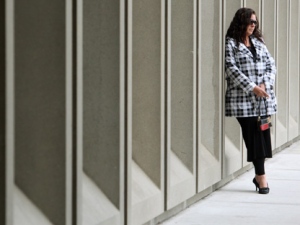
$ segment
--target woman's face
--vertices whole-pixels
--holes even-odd
[[[251,23],[247,26],[246,35],[247,36],[253,35],[252,34],[253,32],[257,23],[255,14],[252,14],[251,19]]]

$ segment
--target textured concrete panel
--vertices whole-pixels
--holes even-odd
[[[170,59],[171,66],[170,71],[171,81],[171,110],[171,149],[182,161],[187,168],[193,173],[193,161],[194,153],[193,136],[193,126],[195,122],[193,119],[194,113],[194,107],[193,103],[195,98],[193,85],[194,75],[193,65],[194,55],[194,31],[193,29],[194,25],[193,0],[186,1],[176,0],[171,2],[171,19],[170,23],[171,29],[171,52]]]
[[[238,122],[235,117],[225,117],[225,133],[228,138],[232,141],[232,143],[236,149],[240,150],[240,141],[242,137],[242,133],[240,131],[240,126]]]
[[[200,101],[199,114],[199,127],[200,131],[199,148],[199,186],[198,191],[203,189],[215,183],[221,179],[221,167],[220,142],[221,118],[222,114],[221,109],[222,99],[220,99],[221,83],[220,81],[223,76],[223,70],[221,73],[221,68],[222,62],[220,56],[222,53],[222,44],[223,38],[220,34],[221,28],[220,12],[222,6],[218,0],[207,0],[201,1],[200,10],[201,19],[200,20],[200,52],[199,56],[200,60],[199,73],[200,71],[199,82]],[[211,174],[207,172],[211,170]]]
[[[265,0],[261,3],[263,4],[262,10],[262,18],[260,19],[262,32],[266,45],[271,55],[275,58],[275,44],[276,38],[275,40],[276,34],[275,30],[276,20],[275,1],[273,0]]]
[[[244,0],[228,0],[224,1],[224,19],[223,17],[225,24],[225,35],[226,33],[226,32],[237,10],[242,7],[242,1]]]
[[[134,225],[143,224],[163,212],[164,204],[163,162],[163,150],[164,144],[163,140],[164,114],[164,83],[163,79],[164,65],[164,31],[162,27],[164,22],[164,15],[163,4],[161,0],[148,1],[146,0],[134,0],[129,2],[129,32],[128,36],[130,44],[128,50],[129,56],[128,101],[128,133],[130,140],[128,140],[128,181],[127,185],[128,191],[128,208],[127,223]]]
[[[223,155],[223,176],[227,176],[233,173],[238,170],[242,167],[243,156],[242,141],[242,136],[238,122],[235,118],[231,117],[233,118],[226,118],[225,121],[225,127],[227,132],[225,135],[225,145],[224,147],[225,151]],[[236,136],[233,138],[234,133]]]
[[[108,0],[100,1],[94,0],[92,1],[84,1],[83,6],[83,117],[83,168],[86,173],[97,185],[114,205],[119,209],[120,165],[120,123],[119,119],[120,115],[120,56],[120,12],[119,1],[115,0]]]
[[[261,0],[244,0],[244,6],[250,8],[252,8],[255,12],[259,20],[259,22],[261,22],[260,15],[261,4]]]
[[[298,13],[299,7],[299,0],[291,0],[290,3],[291,14],[290,17],[290,42],[289,65],[289,84],[288,88],[289,92],[289,129],[288,136],[289,134],[288,140],[291,140],[298,136],[299,128],[299,70],[299,17]]]
[[[65,49],[65,39],[66,29],[65,25],[66,11],[65,2],[57,0],[51,2],[44,0],[36,0],[29,3],[22,1],[15,2],[15,53],[15,97],[15,180],[18,186],[29,198],[54,224],[61,225],[66,224],[66,141],[66,93],[65,62],[66,58]]]
[[[168,192],[167,207],[168,209],[184,201],[195,194],[196,191],[195,164],[195,106],[196,94],[195,89],[196,85],[195,72],[195,31],[196,16],[194,12],[196,5],[194,0],[184,1],[176,0],[178,1],[169,1],[168,7],[169,19],[168,23],[169,27],[168,32],[169,37],[168,50],[169,61],[168,80],[168,105],[169,115],[168,134],[169,138],[168,149]]]
[[[135,0],[133,3],[133,23],[132,44],[133,42],[132,53],[132,153],[133,159],[155,183],[159,188],[161,184],[161,126],[161,59],[162,61],[161,52],[161,24],[161,0],[152,1],[142,0]]]
[[[288,75],[288,20],[289,13],[288,12],[288,1],[282,0],[278,0],[277,3],[277,86],[276,84],[277,89],[276,91],[278,103],[278,109],[276,127],[276,147],[278,147],[287,141],[287,132],[288,110],[288,97],[287,95]]]
[[[200,38],[201,44],[200,59],[200,92],[201,102],[200,109],[201,111],[200,116],[201,142],[218,161],[220,156],[219,146],[220,114],[220,101],[221,103],[220,94],[221,89],[219,81],[221,77],[220,72],[220,68],[222,63],[219,55],[222,54],[220,38],[222,40],[224,39],[220,35],[220,5],[219,1],[201,1],[201,34]]]

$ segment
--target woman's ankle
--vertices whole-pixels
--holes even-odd
[[[255,175],[255,178],[258,183],[260,187],[260,188],[267,187],[268,185],[267,181],[266,176],[265,174],[261,175]]]

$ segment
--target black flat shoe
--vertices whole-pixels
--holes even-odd
[[[265,187],[261,188],[260,189],[259,184],[255,178],[253,178],[253,183],[254,183],[256,187],[256,192],[258,188],[258,193],[261,194],[268,194],[269,192],[269,187]]]

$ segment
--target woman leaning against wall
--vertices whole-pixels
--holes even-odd
[[[235,116],[241,126],[243,138],[247,149],[247,161],[252,162],[255,169],[255,177],[252,179],[259,194],[268,194],[270,189],[268,185],[264,166],[265,158],[271,158],[272,156],[270,129],[260,129],[258,123],[262,121],[258,118],[264,118],[268,119],[268,115],[276,114],[277,108],[277,103],[273,88],[274,86],[276,70],[274,60],[270,54],[263,40],[259,27],[259,23],[255,11],[249,8],[240,8],[236,13],[226,33],[225,52],[225,68],[227,84],[227,88],[225,96],[225,116]]]

